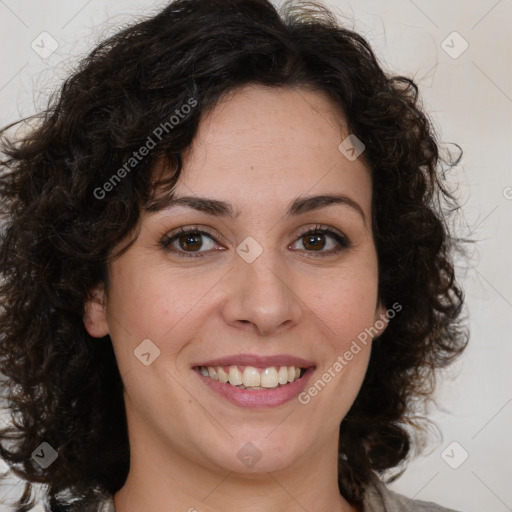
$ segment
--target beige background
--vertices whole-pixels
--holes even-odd
[[[460,222],[460,235],[478,240],[473,250],[470,268],[459,273],[466,290],[471,324],[471,343],[463,360],[438,387],[440,408],[431,414],[444,436],[429,445],[430,453],[416,459],[401,478],[392,485],[395,490],[417,499],[431,500],[464,512],[512,511],[512,443],[510,439],[512,420],[512,345],[511,341],[512,293],[511,251],[512,247],[512,174],[510,165],[512,96],[512,69],[510,65],[512,0],[449,1],[391,0],[332,0],[323,2],[335,10],[344,22],[368,38],[385,68],[416,78],[419,83],[425,106],[430,112],[442,141],[459,143],[465,152],[462,164],[449,175],[459,182],[459,193],[464,203],[464,217]],[[0,0],[0,126],[44,108],[47,96],[71,70],[77,59],[101,39],[138,15],[150,13],[166,3],[146,0],[46,0]],[[46,30],[59,45],[54,53],[44,60],[30,46]],[[0,496],[13,496],[21,490],[14,480],[0,487]],[[456,469],[450,468],[460,463],[465,452],[470,456]]]

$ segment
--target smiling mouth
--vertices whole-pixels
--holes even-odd
[[[262,390],[275,389],[286,385],[302,378],[307,368],[292,366],[275,366],[264,368],[258,368],[251,366],[245,366],[231,365],[229,366],[198,366],[193,368],[205,377],[225,383],[240,389],[255,390]]]

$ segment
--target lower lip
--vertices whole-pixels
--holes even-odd
[[[225,383],[203,376],[199,371],[193,370],[205,384],[215,392],[231,402],[241,407],[252,408],[277,407],[295,398],[301,393],[314,370],[314,367],[309,367],[300,379],[282,386],[266,390],[250,390],[237,388],[228,383]]]

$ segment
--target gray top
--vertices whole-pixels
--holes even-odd
[[[379,479],[376,478],[366,489],[365,496],[363,502],[363,512],[458,512],[453,509],[444,508],[434,503],[423,501],[410,499],[387,488]],[[111,512],[115,512],[113,508]]]
[[[389,489],[377,478],[368,485],[363,502],[363,512],[458,512],[454,510],[442,507],[434,503],[410,499]],[[96,512],[115,512],[113,498],[109,498],[101,503]]]

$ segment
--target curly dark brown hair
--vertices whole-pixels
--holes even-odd
[[[374,340],[368,371],[358,397],[340,427],[339,488],[348,501],[358,503],[372,474],[401,466],[414,445],[409,426],[414,423],[415,405],[431,396],[436,370],[449,365],[468,343],[462,318],[463,294],[455,279],[453,253],[462,243],[450,233],[447,218],[457,204],[444,182],[439,146],[431,122],[420,106],[417,86],[411,79],[384,73],[365,38],[341,26],[323,5],[286,3],[279,12],[266,0],[177,0],[162,11],[123,30],[99,44],[64,83],[46,111],[36,116],[38,125],[22,136],[8,136],[14,124],[2,130],[0,189],[1,238],[0,245],[0,369],[12,424],[0,432],[0,454],[27,484],[17,510],[27,510],[33,499],[31,482],[45,483],[50,503],[57,504],[64,494],[85,498],[94,488],[113,494],[123,486],[130,465],[122,382],[109,338],[100,344],[87,333],[83,322],[85,302],[92,287],[107,280],[107,265],[116,256],[111,249],[130,235],[143,208],[154,212],[163,207],[180,175],[183,152],[192,145],[201,118],[227,93],[250,83],[275,87],[301,86],[325,93],[343,109],[349,129],[367,146],[362,156],[371,170],[373,189],[373,232],[379,263],[379,296],[385,307],[398,302],[402,308],[379,339]],[[99,199],[99,191],[148,139],[160,122],[168,121],[191,97],[198,105],[156,141],[155,147]],[[43,440],[58,450],[58,462],[43,470],[32,459],[31,454]],[[157,161],[167,160],[174,174],[153,176]]]

